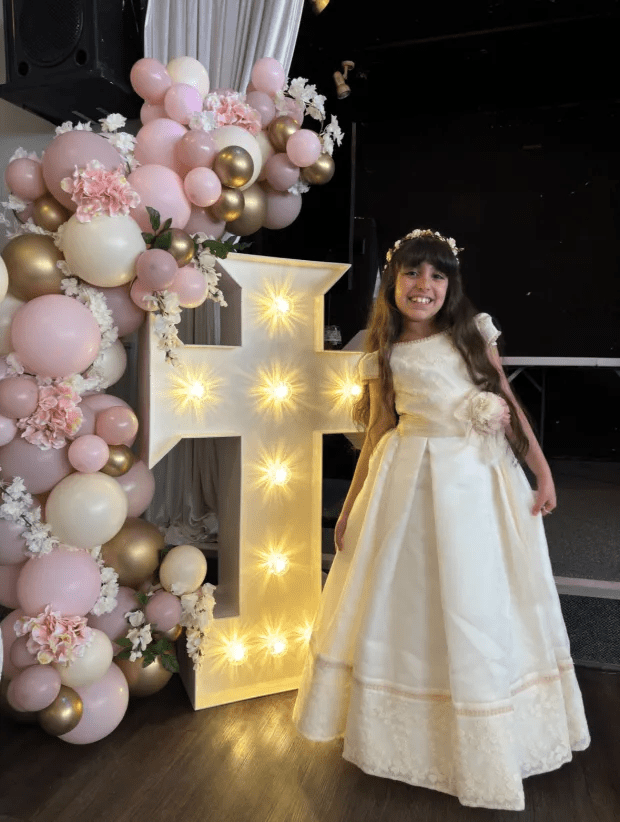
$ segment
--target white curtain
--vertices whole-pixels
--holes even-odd
[[[211,89],[226,88],[244,91],[250,80],[252,66],[260,57],[275,57],[289,72],[305,0],[150,0],[145,23],[145,56],[157,59],[165,64],[175,57],[190,56],[199,60],[209,72]],[[216,541],[218,531],[217,456],[213,441],[206,440],[183,440],[155,468],[156,489],[154,499],[145,514],[147,519],[166,528],[166,541],[170,544]],[[197,309],[183,311],[179,334],[185,343],[219,344],[219,306],[210,300]]]

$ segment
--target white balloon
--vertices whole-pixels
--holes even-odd
[[[261,151],[262,161],[261,170],[257,178],[259,182],[264,179],[264,167],[267,160],[276,153],[274,148],[265,131],[261,131],[255,136]]]
[[[238,189],[242,191],[250,187],[257,179],[262,167],[263,157],[260,146],[256,138],[246,130],[238,126],[232,125],[219,127],[210,132],[219,151],[229,146],[239,146],[247,150],[251,155],[254,165],[254,172],[250,180]]]
[[[207,561],[199,549],[191,545],[181,545],[173,548],[167,553],[159,569],[160,582],[167,591],[179,596],[195,591],[202,583],[205,577],[207,569]]]
[[[103,381],[101,387],[105,389],[119,381],[125,372],[127,364],[127,356],[125,348],[121,340],[117,339],[114,343],[102,352],[100,357],[97,362],[97,371],[101,374]]]
[[[12,352],[13,348],[11,336],[11,326],[13,317],[16,312],[25,302],[18,299],[11,294],[7,294],[0,303],[0,354],[5,355]]]
[[[111,665],[113,657],[113,647],[111,641],[103,631],[96,629],[92,629],[92,642],[85,648],[83,656],[77,657],[70,663],[53,663],[53,667],[59,671],[61,683],[71,688],[90,685],[103,677]]]
[[[137,258],[146,248],[140,228],[135,220],[129,215],[98,215],[89,222],[80,223],[74,214],[65,225],[62,235],[62,250],[69,268],[78,276],[86,282],[99,287],[114,287],[130,282],[135,276],[135,263]]]
[[[5,263],[2,257],[0,257],[0,303],[6,295],[8,288],[8,271]]]
[[[45,519],[51,527],[53,536],[57,537],[62,543],[81,548],[89,549],[107,542],[115,536],[121,528],[127,516],[128,508],[127,496],[119,483],[113,478],[100,472],[90,473],[73,473],[67,476],[52,489],[46,504]]]
[[[196,88],[203,97],[208,94],[210,86],[209,76],[203,65],[197,59],[186,56],[172,59],[166,67],[169,75],[172,79],[173,83],[183,83]]]

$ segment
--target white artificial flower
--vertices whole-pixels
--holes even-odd
[[[9,201],[0,203],[3,207],[8,208],[15,212],[20,212],[26,209],[29,203],[25,201],[21,198],[14,194],[10,193],[8,200]]]
[[[132,627],[136,628],[144,624],[145,620],[144,614],[141,610],[138,610],[125,613],[124,616],[129,622]]]
[[[55,132],[57,136],[61,134],[69,132],[73,130],[73,125],[71,121],[64,121],[60,126],[56,127]]]
[[[309,103],[307,113],[316,120],[323,120],[325,116],[325,111],[324,104],[326,100],[326,97],[322,95],[316,94]]]
[[[8,375],[20,375],[24,373],[24,367],[15,353],[16,352],[12,352],[6,356],[7,372]]]
[[[206,111],[192,113],[189,123],[190,130],[202,130],[208,132],[214,130],[217,126],[216,116],[214,112]]]
[[[87,131],[92,131],[92,125],[90,121],[88,122],[83,122],[79,123],[75,126],[75,130],[80,131],[80,130]]]
[[[316,86],[308,84],[308,82],[305,78],[299,77],[291,80],[288,90],[288,95],[299,102],[306,104],[308,104],[316,94]]]
[[[9,160],[9,164],[16,159],[22,159],[27,158],[30,156],[26,149],[22,147],[18,147],[13,154]]]
[[[109,142],[123,155],[127,155],[134,151],[136,143],[136,137],[126,132],[122,132],[118,133],[112,133],[104,135]]]
[[[127,122],[125,117],[118,113],[112,113],[105,118],[99,120],[103,132],[114,132],[121,128],[123,128]]]
[[[300,178],[294,185],[290,187],[287,191],[292,194],[299,195],[306,193],[310,190],[310,186],[306,182]]]
[[[132,643],[134,651],[145,651],[152,640],[151,625],[148,624],[141,627],[134,627],[127,632],[127,637]]]
[[[17,498],[25,496],[27,493],[25,483],[23,479],[19,477],[15,477],[6,489],[6,493],[12,498]]]

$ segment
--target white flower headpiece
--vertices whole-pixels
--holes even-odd
[[[454,256],[458,258],[458,252],[465,250],[462,248],[457,248],[455,240],[450,237],[445,237],[438,232],[434,232],[429,229],[415,229],[397,241],[391,249],[389,249],[386,255],[387,262],[386,266],[390,262],[395,252],[400,248],[401,244],[409,240],[424,236],[435,237],[448,244],[452,251]]]

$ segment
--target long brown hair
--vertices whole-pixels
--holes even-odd
[[[446,298],[435,318],[437,332],[449,330],[453,343],[462,356],[472,382],[482,390],[492,392],[502,397],[509,406],[514,440],[511,444],[516,457],[523,462],[528,451],[529,442],[519,419],[515,405],[502,389],[500,375],[488,358],[487,345],[475,323],[476,309],[464,293],[459,262],[447,242],[438,237],[425,235],[403,242],[393,254],[383,273],[379,293],[371,310],[365,344],[366,352],[378,352],[378,358],[381,400],[385,410],[397,419],[393,378],[390,362],[393,345],[401,335],[403,320],[395,301],[395,289],[397,276],[400,271],[413,269],[425,261],[449,278]],[[370,396],[368,383],[364,382],[363,392],[352,408],[353,421],[361,428],[368,430],[370,411]]]

